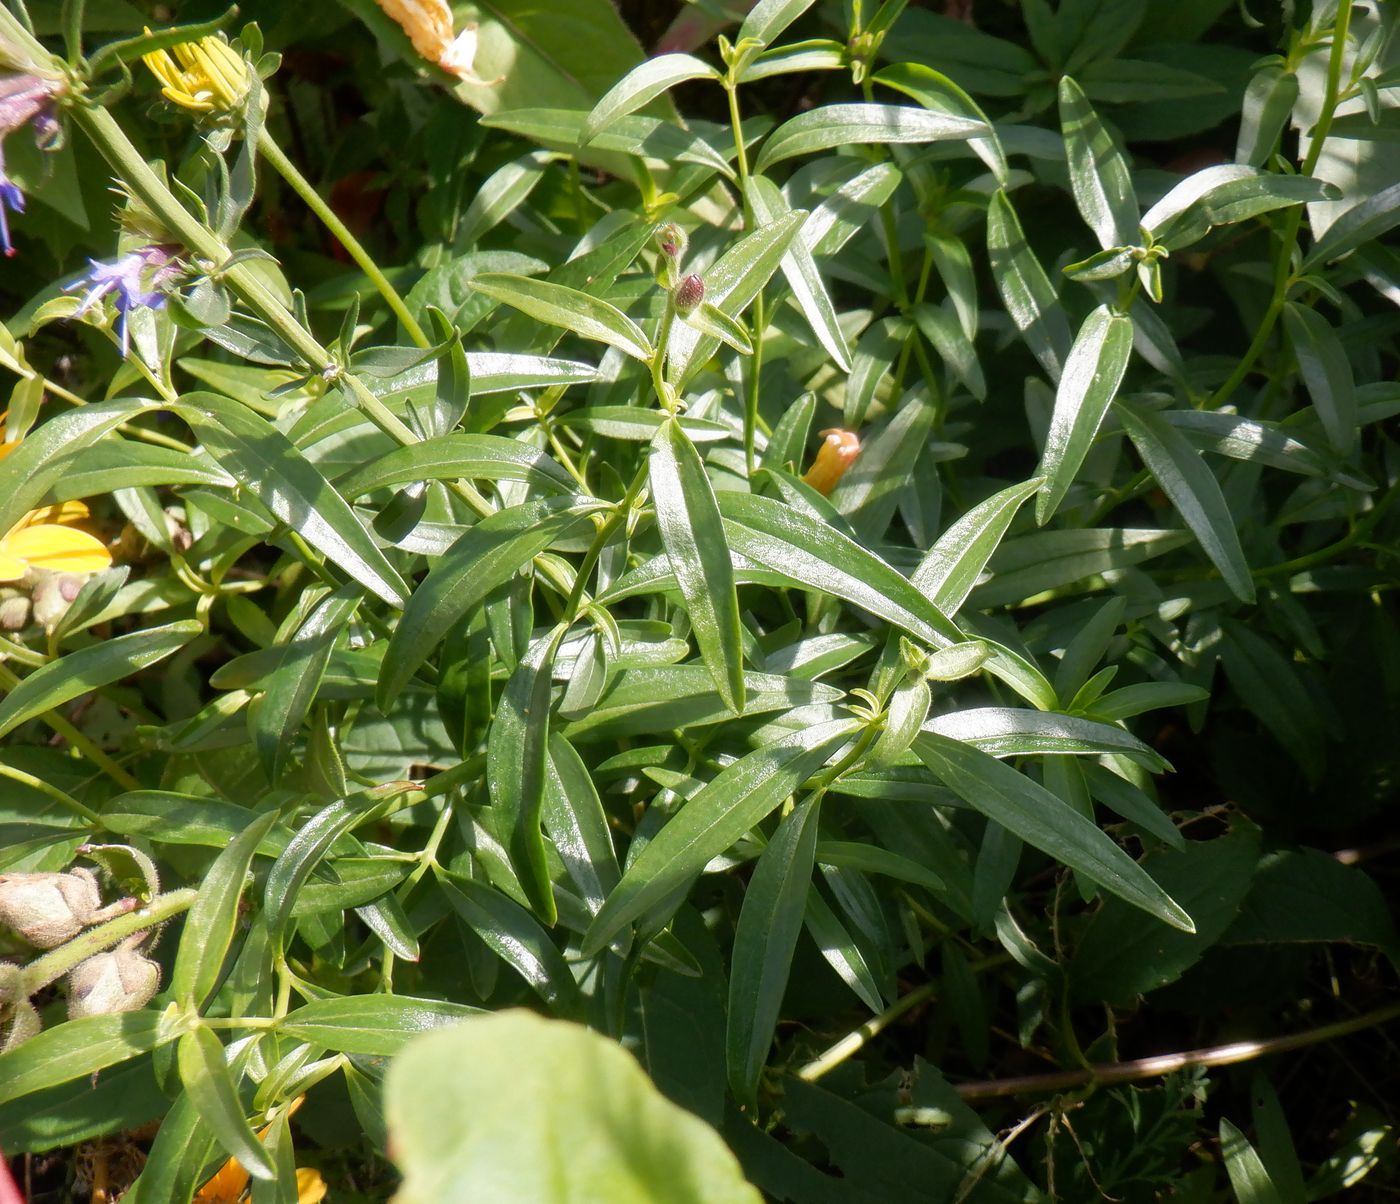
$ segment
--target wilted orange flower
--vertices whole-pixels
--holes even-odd
[[[854,432],[834,428],[822,432],[824,440],[812,465],[802,479],[823,495],[829,494],[859,454],[861,449],[860,440]]]
[[[475,23],[466,26],[461,33],[454,36],[452,12],[446,0],[375,0],[379,7],[407,33],[415,49],[427,60],[461,79],[480,84],[486,82],[476,75],[473,68],[477,45],[477,27]]]
[[[82,502],[71,501],[30,512],[0,539],[0,582],[19,581],[32,568],[71,573],[89,573],[102,571],[111,565],[111,557],[105,546],[95,536],[69,525],[89,518],[89,510]]]

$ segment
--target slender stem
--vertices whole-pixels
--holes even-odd
[[[142,788],[141,783],[125,770],[68,720],[54,710],[47,710],[38,717],[90,761],[127,790],[138,790]],[[21,679],[4,666],[0,664],[0,686],[7,692],[19,685]]]
[[[965,1102],[1017,1095],[1058,1092],[1090,1084],[1105,1085],[1158,1077],[1194,1066],[1208,1067],[1230,1065],[1307,1047],[1378,1026],[1400,1017],[1400,1002],[1353,1018],[1286,1036],[1258,1041],[1246,1041],[1128,1061],[1093,1065],[1086,1070],[1074,1070],[962,1084],[955,1089]]]
[[[22,783],[30,788],[48,796],[79,816],[96,828],[105,829],[105,824],[101,815],[85,804],[53,785],[41,779],[0,761],[0,775]]]
[[[189,908],[199,893],[193,888],[181,888],[158,896],[150,904],[98,926],[85,930],[61,946],[29,963],[21,972],[21,988],[26,995],[31,995],[49,985],[90,957],[119,943],[128,937],[166,921]]]
[[[260,136],[258,150],[284,179],[340,243],[373,284],[403,326],[410,337],[419,347],[426,348],[432,344],[399,294],[369,254],[265,129]]]
[[[766,325],[766,310],[763,292],[759,290],[754,303],[753,348],[745,399],[744,427],[743,432],[746,469],[749,476],[753,475],[755,467],[755,445],[759,414],[759,397],[763,355],[763,338]]]
[[[797,1071],[797,1077],[807,1082],[815,1081],[858,1052],[871,1040],[906,1012],[936,995],[940,983],[929,982],[905,994],[883,1012],[862,1024]]]
[[[749,176],[749,168],[737,93],[737,82],[730,81],[725,84],[732,130],[736,153],[736,165],[743,202],[747,208],[747,184]]]

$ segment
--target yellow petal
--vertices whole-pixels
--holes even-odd
[[[104,544],[94,536],[78,529],[52,524],[39,524],[13,532],[3,540],[3,551],[37,568],[61,572],[80,573],[98,572],[111,566],[111,557]]]
[[[15,530],[43,524],[68,524],[85,520],[90,516],[90,512],[83,502],[74,500],[55,505],[43,507],[28,513],[16,526]]]
[[[297,1198],[298,1204],[317,1204],[324,1199],[327,1193],[327,1187],[317,1170],[310,1168],[297,1168],[296,1174],[298,1194]]]
[[[0,582],[10,582],[22,579],[28,567],[24,561],[10,553],[4,545],[0,543]]]

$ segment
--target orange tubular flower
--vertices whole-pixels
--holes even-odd
[[[194,1197],[193,1204],[241,1204],[245,1199],[250,1177],[238,1161],[230,1157],[216,1174],[201,1187]],[[319,1204],[327,1195],[327,1188],[318,1171],[310,1168],[298,1168],[296,1172],[297,1190],[297,1204]],[[304,1095],[294,1100],[287,1109],[288,1116],[295,1112],[305,1099]],[[258,1132],[259,1140],[264,1139],[272,1126],[268,1125]]]
[[[854,432],[838,429],[830,429],[822,432],[824,440],[812,465],[802,479],[823,495],[828,495],[858,456],[861,449],[860,440]]]
[[[90,573],[102,571],[112,565],[111,557],[105,546],[95,536],[69,525],[87,519],[89,512],[83,502],[72,501],[30,512],[0,539],[0,582],[20,581],[31,568],[71,573]]]

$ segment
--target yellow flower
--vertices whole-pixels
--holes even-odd
[[[0,539],[0,582],[20,581],[30,568],[72,573],[91,573],[106,569],[112,562],[106,547],[93,535],[69,525],[87,518],[90,512],[82,502],[71,501],[30,512]]]
[[[169,50],[158,50],[143,56],[143,60],[162,85],[162,94],[173,103],[198,112],[229,111],[235,109],[248,90],[249,83],[247,63],[221,37],[209,36],[194,42],[178,44]]]
[[[195,1195],[193,1204],[239,1204],[244,1200],[250,1177],[237,1160],[230,1157],[211,1179],[206,1182]],[[298,1168],[296,1172],[297,1190],[297,1204],[319,1204],[327,1195],[327,1188],[319,1172],[311,1168]],[[288,1107],[286,1115],[293,1115],[305,1099],[303,1095],[297,1097]],[[263,1141],[272,1126],[268,1125],[259,1131],[258,1136]]]
[[[822,432],[824,440],[812,465],[802,479],[823,495],[829,494],[859,454],[861,449],[859,437],[853,432],[837,429],[830,429]]]

